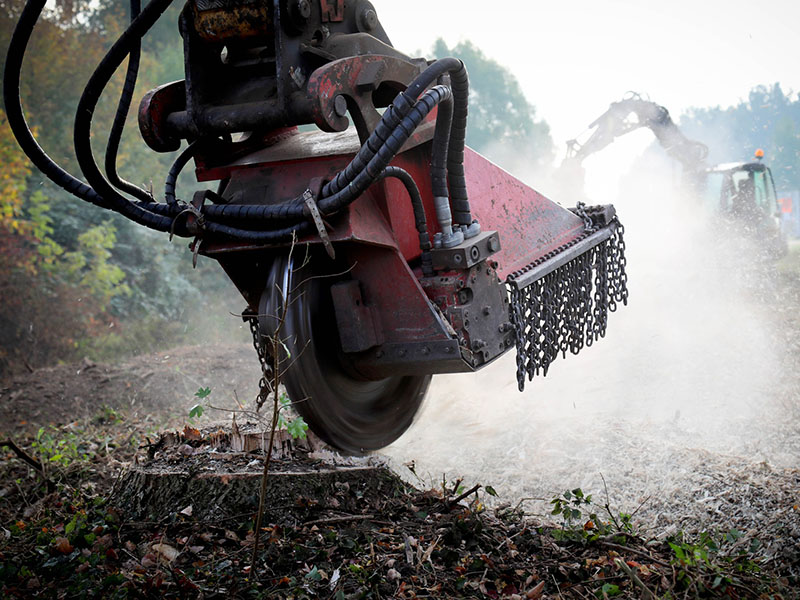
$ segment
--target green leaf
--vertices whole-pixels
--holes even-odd
[[[66,525],[64,531],[66,536],[68,536],[74,531],[77,524],[77,515],[75,515],[71,521]]]
[[[277,420],[276,425],[276,429],[287,429],[288,431],[288,424],[286,418],[281,414],[279,414]]]
[[[198,418],[202,416],[204,412],[204,406],[200,404],[196,404],[192,406],[189,412],[189,418]]]
[[[208,387],[202,388],[204,387],[202,387],[197,390],[194,395],[199,398],[203,399],[209,396],[212,390]]]
[[[323,578],[322,577],[318,570],[316,566],[314,566],[305,576],[306,579],[309,579],[315,581],[319,581]]]
[[[488,485],[484,488],[487,494],[495,497],[498,495],[496,491],[492,486]]]
[[[308,426],[302,417],[297,417],[289,422],[286,428],[288,432],[292,437],[294,439],[306,439],[307,435]]]
[[[618,585],[613,584],[605,583],[601,590],[601,594],[604,594],[608,596],[615,596],[620,595],[621,591]]]

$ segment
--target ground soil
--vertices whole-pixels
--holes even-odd
[[[214,513],[213,490],[183,490],[179,496],[159,501],[156,513],[140,499],[133,469],[170,464],[177,473],[202,471],[209,457],[257,475],[263,464],[258,454],[222,459],[204,429],[198,441],[187,415],[200,387],[211,390],[205,404],[227,410],[253,401],[259,373],[253,348],[240,344],[175,348],[108,366],[87,361],[21,374],[0,383],[0,439],[11,438],[33,457],[45,461],[47,481],[8,450],[4,455],[0,484],[0,590],[8,597],[304,597],[647,598],[655,597],[800,598],[800,472],[795,468],[798,455],[797,394],[800,371],[788,356],[781,389],[785,410],[770,422],[770,430],[783,452],[776,464],[753,455],[695,448],[683,426],[663,427],[661,440],[641,439],[623,425],[603,429],[603,447],[618,450],[605,464],[618,462],[622,492],[639,484],[639,475],[626,468],[625,456],[647,456],[671,466],[673,480],[659,482],[661,496],[647,498],[632,521],[612,507],[596,487],[592,506],[573,496],[561,500],[578,514],[526,517],[525,490],[496,498],[491,487],[480,487],[462,498],[462,479],[412,487],[414,453],[405,453],[406,467],[393,452],[393,471],[372,457],[354,468],[379,469],[377,478],[316,481],[316,491],[291,494],[267,510],[256,574],[250,575],[255,494],[239,494],[251,503],[240,514]],[[781,310],[771,311],[782,346],[797,352],[800,326],[797,277],[781,277],[770,293]],[[305,449],[272,464],[277,471],[327,472],[355,465],[324,451]],[[161,431],[170,427],[194,441],[154,450]],[[549,494],[532,499],[549,509],[563,488],[552,488]],[[495,439],[509,452],[518,444],[501,431]],[[207,410],[229,427],[231,412]],[[205,498],[194,514],[191,496]]]
[[[242,401],[254,398],[258,386],[259,366],[253,347],[246,344],[211,344],[173,348],[167,351],[141,355],[115,365],[94,363],[88,360],[75,364],[65,364],[16,375],[0,383],[0,431],[19,433],[35,431],[41,426],[60,425],[96,415],[104,407],[124,411],[132,418],[183,416],[198,399],[194,394],[201,387],[208,387],[212,393],[211,399],[230,404],[238,396]]]

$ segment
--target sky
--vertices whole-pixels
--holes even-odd
[[[800,0],[765,0],[757,2],[738,0],[569,0],[485,2],[474,0],[445,1],[415,0],[371,0],[394,46],[411,55],[428,55],[435,39],[442,37],[450,47],[463,39],[473,41],[486,54],[511,70],[540,117],[548,123],[561,159],[567,140],[577,136],[614,101],[621,99],[629,91],[635,91],[668,108],[676,120],[688,107],[730,106],[747,97],[752,86],[780,82],[784,90],[800,92]],[[587,161],[587,172],[595,161],[599,169],[629,159],[653,140],[649,132],[640,131],[604,150],[601,157]]]

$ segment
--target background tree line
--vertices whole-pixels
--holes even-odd
[[[219,292],[229,287],[216,264],[202,260],[193,274],[183,239],[171,245],[164,236],[137,226],[126,219],[76,199],[53,184],[31,166],[13,138],[3,109],[0,113],[0,331],[0,374],[26,367],[30,368],[81,357],[104,358],[139,350],[148,350],[162,343],[177,343],[200,334],[191,317],[204,311],[209,302],[219,303]],[[60,0],[37,24],[23,66],[21,94],[28,121],[41,145],[55,161],[74,175],[80,173],[72,148],[72,131],[76,104],[95,66],[129,21],[124,2]],[[183,78],[182,47],[177,31],[178,6],[177,2],[146,37],[134,105],[146,91],[161,83]],[[139,138],[134,109],[129,117],[117,161],[121,176],[160,195],[164,177],[175,155],[150,152]],[[93,140],[95,154],[102,162],[107,134],[114,116],[124,73],[122,68],[100,103],[94,119]],[[24,4],[22,0],[0,2],[0,65],[4,65],[11,34]],[[179,184],[179,191],[189,192],[192,178],[189,174]]]
[[[708,164],[752,160],[756,149],[760,148],[765,151],[765,162],[771,167],[778,192],[800,189],[800,93],[785,93],[778,82],[771,85],[760,85],[750,91],[746,99],[731,107],[693,108],[680,118],[680,127],[687,136],[707,144],[710,150]]]

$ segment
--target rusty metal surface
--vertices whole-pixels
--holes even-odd
[[[309,77],[307,93],[312,100],[312,112],[315,123],[324,131],[343,131],[348,127],[347,108],[362,140],[374,129],[381,117],[376,108],[376,93],[382,86],[386,90],[384,104],[409,84],[425,68],[425,63],[396,57],[373,55],[364,55],[335,60],[315,70]]]
[[[235,159],[223,162],[218,159],[213,162],[207,162],[195,172],[199,181],[207,181],[224,179],[240,169],[265,167],[271,164],[284,163],[306,159],[312,160],[330,157],[346,157],[349,161],[361,147],[358,135],[353,126],[344,131],[333,133],[318,131],[309,131],[301,132],[294,130],[271,143],[263,143],[260,148],[243,153]],[[401,149],[403,153],[432,139],[435,124],[433,121],[424,121]],[[397,183],[396,194],[405,195],[401,184]],[[399,164],[406,164],[401,156],[395,162]],[[419,164],[422,168],[426,168],[423,161]],[[420,176],[424,176],[424,171],[420,171]]]
[[[477,369],[499,357],[514,345],[513,328],[509,320],[508,299],[504,283],[498,277],[495,263],[491,261],[482,261],[465,270],[456,270],[423,279],[421,283],[428,296],[447,318],[457,337],[462,354],[473,369]]]
[[[319,0],[322,18],[322,22],[340,22],[344,20],[344,10],[345,4],[344,0]]]
[[[194,28],[202,39],[208,42],[224,42],[230,39],[245,39],[269,34],[273,26],[273,21],[270,4],[266,2],[249,2],[204,9],[199,7],[197,3],[193,4],[194,22]]]
[[[583,233],[583,221],[566,209],[559,206],[512,176],[477,153],[467,148],[465,155],[465,169],[473,216],[478,219],[483,229],[495,229],[499,232],[502,249],[494,258],[499,264],[499,274],[504,277],[547,253],[576,238]]]
[[[185,81],[176,81],[158,87],[148,92],[141,100],[138,113],[138,121],[141,134],[146,144],[152,149],[159,152],[169,152],[179,150],[182,139],[171,134],[166,126],[168,115],[173,112],[183,110],[185,106]]]

